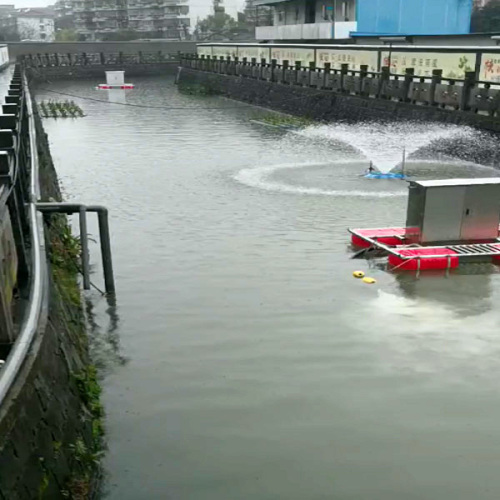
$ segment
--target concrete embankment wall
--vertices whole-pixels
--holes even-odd
[[[76,256],[74,243],[64,217],[59,216],[46,225],[47,246],[49,253],[50,304],[48,324],[44,333],[38,335],[14,385],[0,409],[0,498],[10,500],[44,498],[50,499],[67,498],[89,498],[90,491],[95,485],[94,460],[99,449],[101,436],[99,394],[94,372],[89,363],[84,316],[81,305],[75,264]],[[43,200],[61,198],[57,177],[41,122],[37,116],[40,165],[40,184]]]
[[[434,121],[453,124],[471,126],[496,133],[500,132],[500,122],[497,118],[454,110],[447,110],[436,107],[422,106],[385,99],[379,99],[336,93],[328,90],[283,84],[262,80],[195,70],[183,67],[180,71],[178,81],[181,86],[200,86],[209,92],[294,115],[305,117],[320,121],[347,121],[351,122],[391,120],[410,121]]]
[[[114,53],[135,54],[141,51],[145,53],[151,53],[161,51],[166,54],[186,53],[196,53],[196,42],[168,41],[140,42],[136,42],[54,42],[50,43],[38,42],[9,42],[8,45],[10,57],[13,60],[20,55],[55,53],[63,54],[90,53]]]
[[[125,71],[127,82],[133,83],[131,78],[137,76],[153,76],[172,75],[177,72],[178,66],[178,62],[167,62],[169,63],[147,64],[99,65],[77,66],[50,66],[34,68],[27,68],[26,71],[30,81],[44,82],[61,79],[90,79],[101,78],[101,83],[106,83],[105,74],[106,71]]]

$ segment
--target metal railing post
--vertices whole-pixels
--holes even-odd
[[[115,286],[113,272],[111,248],[109,233],[108,211],[105,209],[98,212],[98,219],[100,234],[100,238],[105,285],[106,291],[109,293],[115,293]]]

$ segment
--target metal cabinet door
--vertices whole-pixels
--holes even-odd
[[[456,241],[460,239],[463,215],[464,209],[463,210],[466,189],[465,186],[446,186],[440,187],[427,188],[426,193],[425,211],[422,232],[422,243],[437,242]]]
[[[478,186],[468,186],[465,197],[461,230],[461,240],[479,240],[496,239],[498,236],[500,217],[500,194],[498,185],[478,185]]]

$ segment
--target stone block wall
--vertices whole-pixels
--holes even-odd
[[[353,95],[337,93],[327,90],[303,86],[298,86],[239,76],[202,71],[184,67],[179,70],[178,81],[180,85],[193,86],[202,86],[209,92],[294,115],[306,117],[320,121],[342,121],[356,122],[370,120],[433,121],[471,126],[494,132],[500,132],[500,122],[498,118],[454,110],[418,105],[386,99],[377,99]]]

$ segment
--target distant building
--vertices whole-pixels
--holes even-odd
[[[136,32],[139,39],[158,38],[185,39],[189,32],[190,21],[189,16],[189,7],[186,0],[72,0],[75,31],[89,40],[101,40],[116,34],[128,32]]]
[[[257,40],[283,40],[294,41],[307,40],[312,41],[342,39],[365,36],[386,36],[433,35],[466,34],[470,32],[470,24],[473,4],[473,0],[330,0],[254,0],[254,4],[271,6],[275,12],[272,25],[256,27],[256,36]]]
[[[13,4],[0,4],[0,41],[16,40],[18,39],[17,26],[17,19],[15,5]]]
[[[55,14],[55,24],[56,30],[69,29],[74,29],[74,25],[73,4],[72,0],[57,0],[54,6]]]
[[[256,0],[246,0],[244,10],[245,20],[248,25],[256,27],[257,26],[264,26],[271,25],[273,21],[273,11],[271,7],[267,5],[256,5]]]
[[[19,9],[16,14],[17,18],[17,31],[21,40],[45,41],[49,42],[54,41],[55,37],[54,19],[55,15],[53,8],[48,7],[46,8],[35,8]]]
[[[13,5],[0,5],[0,41],[14,41],[23,40],[46,41],[53,41],[55,37],[54,21],[55,15],[54,11],[51,7],[43,8],[35,8],[15,9]]]

